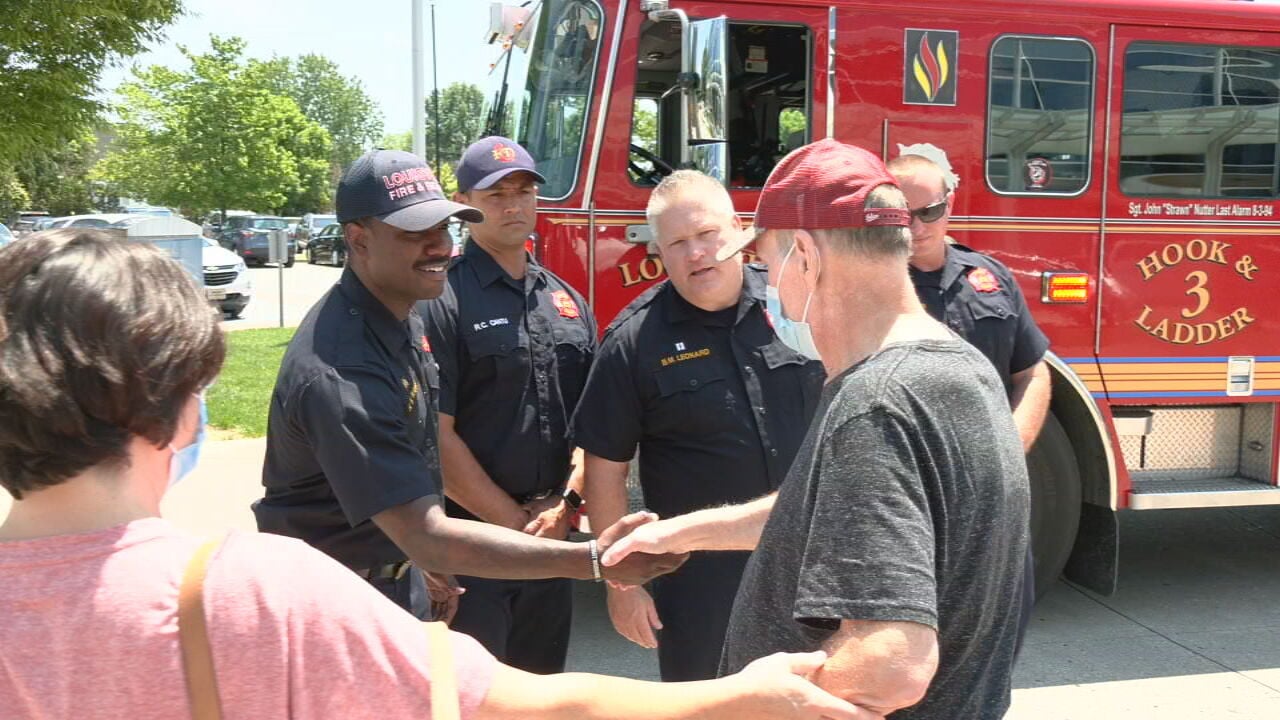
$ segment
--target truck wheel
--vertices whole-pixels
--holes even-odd
[[[1030,487],[1031,513],[1031,542],[1035,568],[1035,590],[1037,598],[1042,597],[1053,585],[1060,576],[1073,548],[1079,524],[1081,500],[1081,485],[1079,468],[1070,439],[1054,415],[1049,413],[1039,436],[1027,458]]]

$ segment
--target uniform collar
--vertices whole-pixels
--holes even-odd
[[[750,264],[744,264],[744,283],[743,292],[740,298],[738,307],[737,322],[741,322],[753,305],[765,306],[766,301],[766,290],[768,283],[767,270],[761,266],[754,266]]]
[[[743,287],[739,297],[735,319],[735,324],[741,321],[753,304],[765,302],[765,282],[761,272],[743,265],[744,278]],[[666,289],[665,312],[667,320],[672,323],[677,323],[704,318],[712,314],[693,305],[683,298],[676,290],[673,283],[668,279]]]
[[[532,256],[527,253],[527,265],[524,281],[513,279],[482,246],[473,241],[467,243],[462,254],[466,260],[473,268],[478,281],[482,287],[487,287],[498,281],[503,281],[513,288],[526,291],[531,289],[531,284],[536,285],[544,281],[541,267]]]
[[[351,315],[363,315],[365,324],[371,329],[380,342],[388,351],[397,352],[405,343],[410,342],[413,333],[422,334],[422,321],[416,310],[411,309],[408,320],[404,322],[399,321],[385,305],[371,293],[349,266],[343,270],[338,286],[341,293],[351,306]]]
[[[949,243],[946,248],[946,258],[940,281],[940,287],[947,288],[970,269],[978,266],[972,262],[968,256],[967,248],[954,246]]]

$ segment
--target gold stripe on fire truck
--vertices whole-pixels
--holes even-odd
[[[1206,362],[1202,363],[1106,363],[1101,367],[1091,363],[1071,364],[1071,368],[1086,385],[1091,393],[1107,390],[1114,392],[1219,391],[1224,388],[1226,368],[1223,362]],[[1254,390],[1280,390],[1280,362],[1260,362],[1255,365]]]
[[[1059,222],[1029,222],[1024,219],[970,221],[953,219],[949,225],[950,229],[960,231],[1005,231],[1071,233],[1085,234],[1098,232],[1100,228],[1096,221],[1066,224]],[[1273,235],[1280,231],[1280,224],[1263,226],[1233,227],[1221,225],[1188,224],[1140,225],[1108,223],[1108,231],[1114,233],[1160,234]],[[643,215],[628,217],[596,217],[596,226],[627,226],[645,222]],[[590,221],[586,216],[560,216],[546,219],[553,225],[586,226]]]

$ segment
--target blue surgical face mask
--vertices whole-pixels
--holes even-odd
[[[793,350],[811,360],[821,360],[820,354],[814,342],[810,325],[806,321],[809,308],[813,295],[813,291],[809,292],[801,320],[796,321],[787,317],[782,305],[778,288],[770,284],[766,289],[766,311],[780,340]],[[796,246],[793,242],[778,272],[779,284],[787,263]]]
[[[189,474],[195,467],[198,461],[201,448],[206,436],[207,410],[204,394],[198,394],[199,402],[199,422],[195,439],[191,444],[181,449],[174,448],[171,443],[169,447],[174,452],[170,459],[168,488],[172,487]]]

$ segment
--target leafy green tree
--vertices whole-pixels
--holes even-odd
[[[121,87],[117,111],[121,119],[111,151],[96,168],[95,175],[110,184],[118,193],[195,213],[239,207],[268,211],[328,208],[330,179],[328,172],[332,143],[327,129],[306,117],[293,99],[259,83],[261,76],[242,60],[243,40],[212,37],[210,53],[198,55],[183,47],[191,68],[182,71],[156,66],[135,72],[136,80]]]
[[[4,222],[13,217],[21,210],[28,209],[30,205],[29,195],[12,168],[0,167],[0,222]]]
[[[445,179],[452,176],[452,169],[469,145],[482,137],[485,125],[483,93],[474,85],[466,83],[453,83],[439,92],[440,120],[440,157],[441,167],[438,173],[442,186],[451,187]],[[425,137],[425,160],[434,167],[435,155],[435,116],[433,112],[434,98],[428,97],[426,102]],[[412,151],[412,132],[402,132],[383,135],[380,146],[389,149]]]
[[[122,58],[138,53],[181,13],[182,0],[6,0],[0,8],[0,135],[0,160],[13,161],[76,138],[83,128],[97,117],[102,107],[93,97],[103,67]]]
[[[458,185],[453,163],[442,163],[439,173],[437,178],[446,197],[451,198],[457,191]]]
[[[656,103],[652,100],[643,99],[636,101],[634,109],[631,143],[644,148],[654,153],[658,153],[657,118]]]
[[[439,146],[441,163],[456,163],[468,145],[481,138],[484,127],[484,97],[482,91],[474,84],[455,82],[439,92]],[[436,132],[436,122],[435,97],[428,97],[426,103],[425,150],[428,161],[434,164]]]
[[[406,131],[402,133],[393,133],[384,135],[379,146],[385,149],[399,150],[407,152],[412,152],[412,131]]]
[[[794,134],[799,133],[802,137],[808,126],[808,119],[802,111],[794,108],[788,108],[781,111],[779,118],[779,133],[781,141],[785,141]]]
[[[251,61],[248,72],[277,94],[292,97],[305,116],[323,126],[329,133],[332,140],[331,161],[336,172],[347,166],[362,154],[364,149],[380,137],[383,127],[382,115],[375,102],[367,95],[359,79],[344,77],[336,64],[322,55],[308,54],[295,59],[275,58],[265,61]]]
[[[29,194],[31,207],[45,210],[56,216],[86,213],[100,208],[90,176],[99,139],[91,129],[83,128],[72,141],[31,153],[16,163],[16,174]]]

